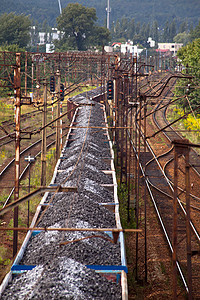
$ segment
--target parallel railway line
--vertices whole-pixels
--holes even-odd
[[[6,187],[7,189],[7,184],[5,184],[5,178],[9,177],[9,183],[7,180],[9,187],[10,191],[8,196],[2,207],[3,208],[8,204],[12,195],[14,191],[14,187],[12,187],[12,185],[14,186],[14,177],[12,180],[12,175],[10,174],[14,174],[14,165],[15,159],[12,159],[3,169],[0,173],[0,187],[1,189]],[[29,163],[28,165],[24,160],[24,158],[31,149],[32,157],[33,155],[36,159],[41,153],[41,149],[40,145],[41,143],[41,139],[38,140],[38,141],[26,148],[20,153],[21,163],[21,170],[20,179],[21,181],[24,177],[29,167]],[[55,137],[52,141],[52,138],[55,134],[55,132],[47,136],[47,139],[49,139],[49,144],[47,144],[47,149],[51,147],[55,144]],[[63,138],[67,135],[68,131],[67,129],[67,132],[63,133]]]
[[[140,168],[144,168],[144,164],[146,163],[146,172],[145,176],[146,180],[152,187],[151,195],[154,199],[156,210],[159,215],[160,220],[171,250],[172,250],[173,206],[173,185],[171,180],[172,176],[166,173],[166,167],[173,161],[172,148],[157,156],[153,151],[148,142],[147,143],[148,149],[153,156],[147,163],[144,160],[143,155],[140,155],[141,164]],[[185,268],[185,263],[187,256],[185,235],[186,237],[186,224],[185,220],[186,212],[184,207],[185,203],[183,200],[178,199],[179,206],[178,211],[178,230],[177,234],[178,238],[178,268],[186,290],[188,291],[187,282],[187,276]],[[200,241],[200,237],[199,214],[198,216],[199,208],[199,202],[200,198],[191,194],[191,219],[191,227],[193,232],[192,239],[192,244],[194,249],[198,249]],[[167,105],[162,111],[158,109],[164,101],[162,99],[158,104],[153,115],[153,119],[156,126],[160,131],[166,124],[169,124],[166,119],[166,115]],[[193,275],[193,285],[196,296],[198,293],[198,283],[197,274],[200,267],[200,263],[197,259],[193,259],[194,269],[195,271]],[[170,128],[170,138],[167,132],[162,132],[166,137],[170,143],[175,139],[180,138],[180,135],[176,133],[174,129]],[[196,152],[191,150],[192,154],[189,159],[193,161],[192,166],[199,160]],[[183,199],[184,194],[184,190],[179,187],[180,194],[182,194],[181,199]],[[199,181],[198,171],[196,174],[197,179],[195,180]],[[144,139],[143,131],[141,134]],[[194,161],[195,154],[196,156]]]

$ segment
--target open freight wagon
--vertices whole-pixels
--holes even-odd
[[[77,187],[77,192],[60,192],[54,193],[46,192],[43,197],[38,207],[30,227],[33,228],[37,227],[42,230],[36,229],[29,231],[10,271],[5,278],[0,288],[0,296],[4,299],[114,299],[128,299],[127,276],[127,270],[125,254],[124,236],[121,231],[118,236],[109,229],[121,229],[117,191],[117,184],[114,163],[114,154],[107,127],[107,120],[104,105],[99,103],[102,96],[97,89],[74,97],[69,101],[76,103],[77,107],[73,116],[68,135],[59,160],[58,160],[50,186]],[[95,231],[96,228],[108,228],[108,231]],[[59,228],[71,228],[71,231],[60,231]],[[93,228],[94,231],[86,231]]]

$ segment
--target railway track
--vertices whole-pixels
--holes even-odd
[[[163,130],[163,133],[167,139],[170,143],[174,140],[181,139],[183,139],[183,137],[171,126],[168,125],[170,124],[166,116],[168,107],[169,107],[171,100],[167,100],[169,104],[162,109],[161,110],[157,110],[153,115],[154,122],[158,129],[160,130],[165,127],[168,126],[169,126],[166,130]],[[190,164],[191,166],[200,177],[199,155],[195,150],[196,149],[191,148],[189,156]],[[156,108],[157,109],[161,106],[163,102],[161,100],[160,102]]]
[[[41,151],[41,147],[42,139],[38,139],[37,135],[33,135],[31,139],[31,145],[29,139],[23,139],[24,135],[28,135],[26,133],[21,133],[22,140],[21,141],[21,148],[23,149],[20,154],[20,180],[24,178],[27,172],[29,165],[24,158],[31,153],[32,156],[36,158],[40,155]],[[15,175],[15,168],[14,164],[15,162],[15,158],[11,158],[9,161],[8,158],[6,164],[7,165],[3,164],[0,169],[0,188],[4,193],[8,195],[8,197],[3,204],[3,208],[8,204],[10,200],[14,190],[15,180],[14,173]],[[47,148],[50,148],[55,142],[56,130],[55,132],[52,126],[47,129]],[[15,135],[15,131],[8,136],[2,137],[2,139],[10,139],[1,145],[4,149],[9,149],[6,151],[11,151],[12,146],[10,144],[16,140],[10,138],[10,136]],[[31,114],[31,113],[24,114],[22,119],[27,123],[30,119],[30,124],[27,129],[30,132],[36,129],[32,124],[32,120],[35,120]],[[65,138],[68,132],[68,126],[62,130],[62,137]],[[69,124],[68,120],[63,124],[64,126]],[[38,127],[41,124],[37,121],[36,122]],[[38,110],[34,112],[38,115]],[[53,115],[48,117],[51,119]],[[25,130],[22,128],[22,132]],[[39,115],[41,112],[39,110]],[[33,162],[32,166],[35,164]]]
[[[171,251],[173,251],[172,247],[173,229],[173,199],[172,166],[168,167],[173,163],[173,157],[172,148],[168,150],[165,146],[165,153],[158,155],[155,154],[149,143],[147,143],[149,154],[148,153],[149,160],[147,163],[144,160],[143,154],[140,155],[141,169],[144,169],[144,165],[146,164],[146,181],[148,185],[151,196],[154,200],[153,201]],[[187,281],[186,260],[187,262],[186,239],[186,212],[184,207],[185,203],[182,199],[184,198],[184,191],[179,186],[179,193],[182,194],[181,199],[178,199],[179,206],[178,211],[178,226],[177,230],[178,242],[178,259],[177,264],[179,272],[186,290],[188,291]],[[200,238],[199,231],[200,233],[199,218],[199,196],[191,194],[191,216],[192,214],[191,227],[193,232],[192,237],[192,246],[194,250],[199,249]],[[166,114],[167,106],[162,110],[157,110],[163,103],[162,99],[158,104],[153,115],[154,122],[159,130],[168,124],[165,114]],[[200,270],[200,260],[196,258],[192,258],[193,268],[193,274],[192,276],[194,293],[195,297],[199,297],[198,284],[199,279],[198,274]],[[180,135],[177,134],[174,129],[170,128],[170,136],[168,135],[169,131],[163,132],[169,143],[174,139],[180,138]],[[191,160],[196,154],[195,151],[190,157]],[[196,155],[195,163],[197,163],[198,158]],[[170,148],[170,144],[166,143]],[[198,173],[196,172],[196,178]],[[192,166],[194,164],[193,160]],[[142,132],[142,136],[144,137]]]
[[[7,187],[4,182],[8,183],[9,189],[9,194],[6,200],[3,205],[3,208],[8,204],[14,191],[14,182],[15,178],[13,177],[14,173],[14,167],[15,159],[12,159],[4,168],[0,173],[0,189],[7,189]],[[31,155],[36,158],[40,156],[41,152],[41,139],[39,139],[39,140],[23,150],[20,154],[21,165],[20,166],[21,173],[19,179],[21,180],[24,178],[29,167],[29,164],[26,163],[24,159],[30,152],[31,150]],[[47,140],[48,144],[47,145],[47,149],[48,149],[54,145],[56,141],[55,142],[55,138],[51,139],[56,134],[55,132],[47,136]],[[68,131],[67,129],[67,132],[63,133],[63,137],[67,136]],[[4,178],[9,178],[9,180],[8,180]]]
[[[191,166],[192,189],[191,198],[192,196],[191,208],[194,209],[198,210],[200,209],[199,204],[198,190],[197,186],[200,179],[199,155],[198,154],[195,150],[191,148],[189,155],[190,166]],[[165,174],[168,178],[168,181],[171,185],[172,191],[173,189],[173,184],[172,180],[173,176],[172,170],[170,173],[169,169],[173,170],[174,156],[171,150],[168,154],[168,152],[164,155],[161,156],[161,158],[160,162],[162,163],[162,158],[163,160],[163,170]],[[169,125],[166,115],[168,107],[168,105],[162,109],[158,111],[158,110],[153,114],[153,118],[156,125],[159,130],[167,125]],[[172,126],[168,126],[170,128],[163,132],[164,135],[170,143],[170,147],[173,140],[182,139],[184,138],[178,133],[175,130]],[[184,193],[183,188],[185,183],[182,181],[181,183],[180,181],[179,191],[183,193],[181,197],[182,198],[184,198]],[[184,164],[183,159],[180,166],[181,173],[184,174]],[[162,105],[162,101],[161,101],[156,109],[161,105]],[[169,105],[170,105],[171,100],[168,101]],[[200,222],[195,222],[196,225]]]

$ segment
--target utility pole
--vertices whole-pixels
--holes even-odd
[[[46,186],[46,127],[45,126],[47,122],[47,79],[45,79],[44,86],[44,103],[43,112],[42,127],[45,127],[42,131],[42,138],[41,155],[41,186]]]
[[[21,66],[20,53],[16,53],[16,65],[14,71],[14,75],[15,95],[15,185],[14,196],[14,200],[17,200],[19,197],[19,187],[20,167],[20,124],[21,104],[21,76],[20,74],[21,70]],[[17,252],[18,238],[18,232],[16,229],[13,234],[13,257],[15,256]],[[14,227],[18,227],[18,207],[15,207],[14,212]]]
[[[28,57],[28,53],[26,50],[25,55],[25,96],[27,96],[27,65]]]
[[[192,292],[192,262],[191,260],[192,256],[191,233],[191,228],[190,221],[191,223],[190,214],[190,176],[189,171],[190,167],[189,160],[189,153],[190,149],[189,142],[186,138],[182,140],[173,140],[174,146],[174,198],[173,209],[174,213],[173,218],[173,251],[172,255],[173,269],[173,299],[177,299],[177,265],[176,263],[178,259],[177,256],[178,239],[177,235],[178,221],[177,209],[178,185],[178,158],[181,154],[185,156],[185,189],[186,211],[186,236],[187,258],[187,274],[188,280],[187,285],[188,283],[188,299],[191,300],[193,299]]]
[[[56,162],[59,158],[60,156],[60,122],[59,118],[56,122]],[[61,80],[60,69],[59,71],[58,69],[56,74],[58,78],[57,85],[57,100],[58,98],[57,103],[57,118],[61,117],[60,116],[60,86]]]

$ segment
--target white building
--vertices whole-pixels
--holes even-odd
[[[149,42],[149,47],[151,48],[155,47],[155,42],[150,36],[147,41],[148,44]]]
[[[61,35],[61,32],[56,28],[52,28],[51,32],[50,33],[40,32],[38,33],[39,37],[39,43],[37,44],[42,45],[47,43],[51,43],[51,41],[55,40],[59,40]]]
[[[105,53],[106,52],[108,53],[113,52],[113,47],[111,46],[104,46]]]
[[[133,45],[133,42],[131,41],[128,42],[124,43],[126,44],[121,44],[121,53],[126,54],[126,53],[130,53],[134,55],[136,55],[136,53],[139,57],[140,53],[144,50],[139,48],[138,47],[137,45]]]
[[[158,52],[160,49],[162,53],[162,51],[167,51],[167,50],[171,52],[174,55],[172,56],[176,56],[177,52],[183,45],[182,43],[158,43]]]
[[[44,32],[40,32],[38,33],[39,37],[39,43],[37,44],[41,45],[45,44],[48,38],[47,34]]]
[[[104,49],[106,52],[120,52],[124,54],[129,53],[133,54],[131,55],[136,55],[136,53],[139,57],[140,53],[144,50],[143,49],[139,49],[138,46],[135,45],[134,46],[132,41],[129,41],[124,44],[120,43],[116,43],[116,42],[112,44],[112,48],[111,46],[105,46]]]
[[[46,49],[47,53],[49,53],[53,51],[53,49],[54,45],[53,45],[52,41],[57,40],[58,40],[62,37],[63,33],[56,28],[52,28],[51,31],[52,32],[39,32],[37,31],[35,26],[32,26],[31,29],[30,33],[31,37],[31,44],[32,46],[41,45],[46,45]]]

